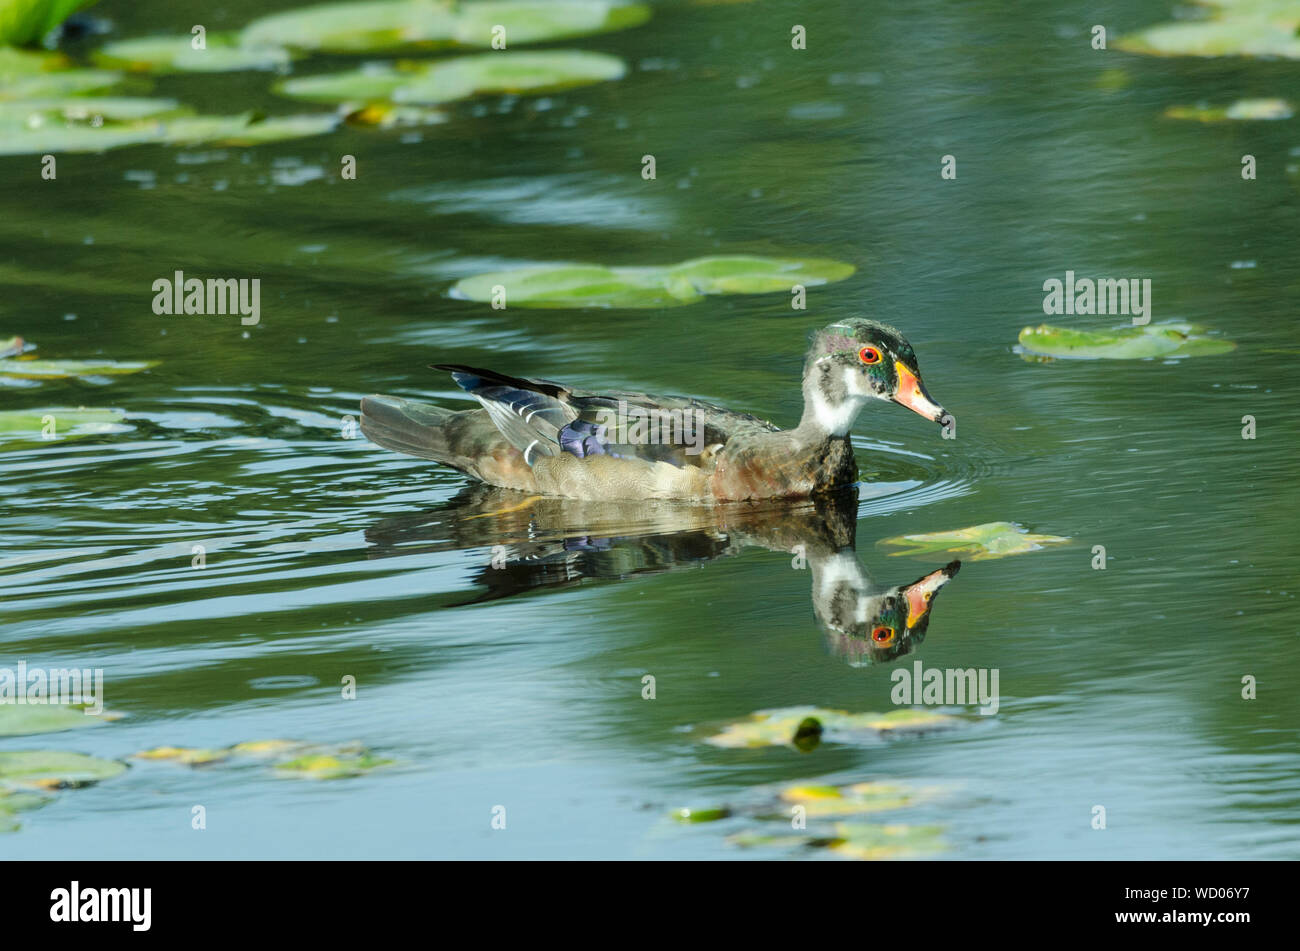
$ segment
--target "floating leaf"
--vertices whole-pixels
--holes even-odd
[[[1210,19],[1159,24],[1144,30],[1118,38],[1114,45],[1119,49],[1148,55],[1169,56],[1248,56],[1300,58],[1300,42],[1295,34],[1300,22],[1300,5],[1291,0],[1211,0],[1209,5],[1219,8]]]
[[[288,50],[275,46],[241,45],[241,35],[233,32],[210,32],[206,34],[204,49],[194,49],[191,36],[153,36],[110,43],[96,52],[93,59],[101,65],[135,71],[168,72],[172,71],[195,72],[220,72],[253,69],[275,69],[288,65],[291,58]]]
[[[8,339],[0,339],[0,359],[16,355],[21,354],[25,348],[25,343],[22,338],[16,336]]]
[[[726,806],[716,806],[712,807],[696,808],[684,807],[673,810],[670,816],[680,822],[687,823],[704,823],[722,820],[732,815],[730,808]]]
[[[1285,99],[1271,98],[1239,100],[1226,107],[1192,106],[1173,106],[1165,110],[1164,115],[1168,118],[1212,122],[1235,120],[1281,120],[1291,118],[1294,114],[1292,106]]]
[[[879,540],[878,545],[899,548],[890,555],[931,555],[935,553],[969,554],[973,560],[986,560],[1043,549],[1046,545],[1067,543],[1068,537],[1032,534],[1018,524],[1010,522],[992,522],[951,531],[922,534],[910,534]]]
[[[850,823],[838,823],[835,831],[836,839],[828,844],[830,850],[844,857],[861,860],[877,860],[907,858],[946,851],[947,845],[943,838],[944,829],[940,826],[882,825]]]
[[[321,753],[305,755],[276,765],[281,775],[309,779],[332,779],[358,776],[375,769],[393,765],[394,760],[377,757],[366,753],[346,755],[337,755]]]
[[[330,114],[310,114],[262,118],[252,112],[241,116],[218,117],[197,116],[177,119],[166,123],[159,140],[170,145],[191,145],[206,144],[232,146],[249,146],[322,134],[334,130],[340,124],[340,117]]]
[[[358,103],[433,104],[451,102],[476,95],[506,93],[535,93],[618,79],[624,75],[627,67],[619,58],[599,53],[572,51],[489,53],[426,63],[370,64],[355,71],[288,79],[276,85],[276,91],[288,97],[318,102]]]
[[[123,75],[114,71],[70,68],[69,61],[60,54],[19,50],[0,46],[0,101],[17,101],[38,98],[63,97],[107,89],[121,81]]]
[[[36,43],[73,13],[93,4],[97,0],[1,0],[0,5],[0,45],[23,45]]]
[[[260,757],[266,757],[280,755],[303,748],[305,744],[298,741],[273,739],[268,740],[241,742],[229,748],[232,754]]]
[[[414,46],[457,46],[486,48],[492,45],[496,26],[504,27],[507,46],[569,38],[628,28],[647,21],[651,12],[645,5],[607,0],[571,0],[453,3],[442,0],[388,0],[384,2],[332,3],[268,15],[249,24],[241,34],[244,46],[282,46],[331,52],[363,52]]]
[[[188,765],[203,765],[224,760],[230,755],[229,750],[205,748],[183,748],[163,746],[133,754],[133,758],[148,760],[163,760],[172,761]]]
[[[934,790],[917,788],[895,783],[877,782],[864,782],[844,787],[826,786],[800,786],[788,787],[781,792],[781,799],[788,804],[802,806],[807,818],[837,818],[907,808],[932,798]]]
[[[798,741],[809,734],[811,720],[820,726],[818,741],[849,744],[874,743],[887,736],[921,733],[956,727],[962,722],[956,717],[924,711],[906,709],[884,713],[855,713],[814,707],[791,707],[759,711],[740,721],[725,726],[721,732],[704,740],[712,745],[727,748],[754,748],[766,746],[794,746],[805,749],[809,748]]]
[[[15,703],[12,699],[8,699],[0,705],[0,736],[30,735],[57,732],[100,724],[106,721],[118,719],[121,715],[102,711],[98,713],[89,712],[86,704]]]
[[[24,751],[20,752],[0,752],[0,784],[8,784],[12,786],[48,789],[83,786],[116,776],[125,771],[127,765],[118,761],[101,759],[81,753],[54,751]]]
[[[28,379],[59,379],[75,377],[132,374],[158,365],[158,361],[60,360],[28,359],[0,359],[0,378],[9,377]]]
[[[1236,343],[1225,339],[1207,336],[1205,329],[1193,324],[1172,322],[1138,327],[1122,327],[1107,331],[1086,331],[1043,324],[1035,327],[1026,327],[1019,333],[1019,344],[1028,355],[1069,359],[1119,359],[1176,358],[1224,354],[1235,349]]]
[[[132,427],[121,422],[125,417],[123,411],[112,409],[97,409],[53,407],[42,409],[15,411],[0,411],[0,441],[9,440],[56,441],[45,435],[48,425],[52,425],[54,433],[63,438],[71,438],[127,431]]]
[[[792,259],[735,256],[702,258],[664,267],[604,267],[597,265],[549,265],[489,273],[462,279],[450,290],[453,297],[490,303],[495,286],[505,287],[508,305],[527,307],[628,307],[635,308],[677,306],[701,300],[705,295],[762,293],[789,290],[794,284],[813,286],[843,280],[854,272],[853,265],[826,259]]]
[[[191,111],[174,100],[161,98],[95,96],[24,100],[16,102],[0,102],[0,128],[11,125],[33,128],[50,123],[64,124],[81,122],[96,125],[106,121],[122,121],[184,114]]]
[[[11,789],[0,786],[0,833],[13,832],[19,828],[20,824],[16,817],[16,813],[41,807],[51,801],[52,797],[41,793],[28,792]]]

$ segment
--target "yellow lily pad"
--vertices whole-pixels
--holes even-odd
[[[133,754],[133,758],[160,761],[172,761],[187,765],[205,765],[210,763],[223,761],[229,757],[231,751],[223,749],[199,748],[186,748],[163,746]]]
[[[780,797],[786,804],[802,806],[808,818],[838,818],[907,808],[932,798],[935,790],[887,782],[864,782],[842,787],[828,786],[793,786],[782,790]]]
[[[311,779],[334,779],[358,776],[376,769],[394,765],[394,760],[374,756],[367,753],[349,754],[312,753],[276,764],[275,768],[281,776]]]
[[[942,826],[928,825],[922,826],[893,824],[887,825],[840,823],[836,825],[835,838],[828,846],[830,851],[847,858],[862,860],[878,860],[911,858],[943,852],[948,847],[943,837],[944,830]]]
[[[895,547],[901,550],[891,551],[889,555],[931,555],[937,553],[945,553],[969,555],[973,560],[986,560],[1040,550],[1049,545],[1070,542],[1068,537],[1029,533],[1026,529],[1013,522],[992,522],[951,531],[920,534],[908,534],[880,540],[878,544],[884,547]]]

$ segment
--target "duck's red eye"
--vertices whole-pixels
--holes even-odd
[[[880,362],[882,358],[879,350],[875,347],[867,346],[860,349],[858,354],[861,362],[867,365],[872,365]]]
[[[879,644],[888,644],[894,637],[895,631],[892,627],[880,626],[873,629],[871,633],[873,641]]]

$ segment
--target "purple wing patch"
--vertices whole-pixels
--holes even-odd
[[[604,445],[607,440],[605,426],[579,419],[566,424],[558,433],[559,443],[564,451],[581,458],[585,458],[592,455],[606,455]]]

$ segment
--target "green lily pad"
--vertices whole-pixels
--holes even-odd
[[[808,706],[757,711],[743,720],[726,725],[718,734],[705,738],[704,742],[723,748],[755,748],[767,746],[792,746],[805,750],[812,747],[801,742],[801,738],[810,735],[811,723],[818,724],[817,741],[847,744],[874,743],[885,737],[916,734],[957,727],[962,722],[956,717],[919,710],[904,709],[883,713],[852,713]]]
[[[339,117],[331,114],[310,114],[262,118],[253,113],[224,117],[195,116],[179,118],[166,123],[159,141],[172,145],[200,145],[249,146],[323,134],[335,130],[341,121]]]
[[[1024,327],[1019,335],[1019,344],[1030,357],[1045,357],[1069,359],[1120,359],[1177,358],[1225,354],[1235,349],[1236,343],[1225,339],[1207,336],[1205,329],[1193,324],[1172,322],[1138,327],[1122,327],[1106,331],[1089,331],[1046,325]]]
[[[91,376],[122,375],[139,372],[158,365],[158,361],[67,360],[21,359],[0,359],[0,378],[7,377],[41,380]]]
[[[50,802],[53,797],[40,793],[14,790],[0,786],[0,834],[16,831],[21,825],[17,817],[17,813],[41,807]]]
[[[13,102],[0,102],[0,128],[13,125],[32,128],[49,123],[88,123],[99,125],[106,121],[114,122],[183,114],[191,111],[174,100],[162,98],[91,96],[24,100]]]
[[[43,37],[74,13],[93,4],[97,0],[3,0],[0,4],[0,45],[22,45],[38,43]]]
[[[1067,537],[1028,533],[1026,529],[1012,522],[992,522],[951,531],[922,534],[908,534],[880,540],[878,544],[884,547],[897,547],[889,555],[932,555],[936,553],[969,555],[974,560],[989,560],[1043,549],[1048,545],[1065,543],[1071,540]]]
[[[253,21],[243,31],[241,41],[247,47],[285,47],[332,52],[366,52],[416,46],[454,46],[487,48],[493,45],[493,27],[504,26],[506,46],[571,38],[632,27],[648,20],[651,11],[645,5],[605,0],[569,0],[454,3],[441,0],[385,0],[381,2],[332,3],[273,14]]]
[[[879,860],[909,858],[943,852],[948,847],[943,837],[944,827],[931,825],[921,826],[892,824],[884,825],[849,823],[838,823],[835,830],[835,839],[827,845],[831,851],[846,858],[861,860]]]
[[[701,258],[665,267],[607,267],[586,264],[537,266],[478,275],[458,281],[450,291],[452,297],[483,302],[493,301],[493,287],[505,287],[507,305],[534,308],[577,307],[616,307],[639,308],[678,306],[700,301],[705,295],[788,292],[793,285],[815,286],[842,280],[854,273],[853,265],[826,259],[794,259],[734,256]]]
[[[347,754],[314,753],[301,756],[275,765],[281,776],[311,779],[334,779],[358,776],[376,769],[393,765],[395,761],[371,755],[367,753]]]
[[[127,769],[126,764],[115,760],[108,760],[73,752],[49,751],[22,751],[18,752],[0,752],[0,784],[23,788],[55,789],[83,786],[117,776]]]
[[[94,713],[87,712],[86,704],[17,704],[10,700],[0,704],[0,736],[14,736],[50,733],[98,725],[104,722],[119,719],[121,715],[105,711]]]
[[[357,103],[434,104],[450,102],[478,95],[504,93],[536,93],[618,79],[624,75],[627,68],[621,59],[606,54],[576,51],[488,53],[425,63],[371,64],[354,71],[282,80],[274,90],[291,98],[318,102]]]
[[[1116,48],[1145,55],[1218,57],[1233,56],[1300,58],[1300,41],[1296,34],[1300,21],[1300,6],[1292,0],[1220,0],[1216,3],[1212,1],[1206,4],[1216,9],[1209,19],[1163,23],[1138,32],[1119,37],[1114,44]]]
[[[21,50],[0,46],[0,101],[18,101],[36,98],[53,98],[77,95],[104,90],[120,82],[123,74],[115,71],[71,68],[70,62],[62,54]]]
[[[17,355],[22,353],[26,345],[22,338],[16,336],[6,339],[0,339],[0,359]]]
[[[1168,118],[1199,121],[1209,123],[1214,122],[1240,120],[1281,120],[1291,118],[1294,114],[1293,106],[1285,100],[1278,98],[1241,99],[1225,107],[1191,106],[1174,106],[1165,110],[1164,115]]]
[[[718,821],[729,817],[733,814],[728,806],[715,806],[699,808],[684,807],[673,810],[671,815],[675,820],[685,823],[704,823]]]
[[[290,52],[282,47],[241,45],[241,34],[234,32],[206,33],[204,49],[194,49],[192,36],[153,36],[108,43],[94,54],[94,62],[107,67],[150,72],[216,72],[275,69],[288,65],[291,60]]]

